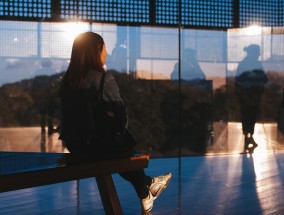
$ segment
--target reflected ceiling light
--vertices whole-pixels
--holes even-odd
[[[244,31],[246,35],[260,35],[261,33],[262,28],[261,27],[256,25],[251,25],[253,26],[250,26],[246,28],[244,28]]]
[[[81,22],[69,22],[67,23],[63,23],[62,26],[64,37],[69,41],[73,41],[77,35],[87,30],[88,29],[87,26],[89,26],[85,23]]]

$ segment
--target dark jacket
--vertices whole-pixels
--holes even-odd
[[[252,60],[248,55],[244,60],[239,63],[236,74],[236,87],[247,88],[256,88],[263,89],[265,84],[267,83],[268,79],[263,67],[260,61],[256,60]]]
[[[96,102],[98,91],[103,72],[89,71],[81,89],[70,89],[64,78],[60,90],[61,103],[62,109],[62,131],[61,129],[60,139],[66,142],[67,147],[71,152],[73,148],[83,148],[90,143],[90,138],[92,130],[90,126],[90,117],[88,109],[90,102]],[[109,131],[99,131],[100,139],[101,140],[91,144],[96,145],[93,147],[102,150],[111,148],[111,146],[107,144],[112,144],[117,132],[123,133],[127,125],[127,115],[126,108],[120,95],[119,89],[112,75],[106,72],[103,90],[103,100],[110,109],[112,113],[110,115],[115,118],[116,125],[115,130]]]

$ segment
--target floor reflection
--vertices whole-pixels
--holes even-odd
[[[164,172],[173,172],[173,177],[168,187],[156,201],[153,210],[152,215],[189,215],[204,214],[208,215],[223,214],[237,215],[248,214],[260,215],[265,214],[284,214],[284,208],[283,204],[284,194],[284,176],[283,172],[284,160],[284,152],[270,152],[262,153],[262,148],[267,149],[263,143],[260,143],[261,147],[252,154],[236,154],[212,156],[188,156],[180,159],[176,158],[166,158],[150,159],[150,163],[146,173],[152,176],[159,175]],[[92,214],[101,215],[105,214],[103,208],[96,184],[93,178],[74,181],[2,193],[0,194],[1,210],[0,214],[10,215],[19,214],[50,214],[54,215],[71,214]],[[122,206],[125,215],[139,214],[140,209],[140,205],[134,189],[129,189],[129,183],[121,178],[118,174],[114,174],[113,176]],[[46,151],[53,148],[47,147]],[[181,164],[180,168],[177,167]]]
[[[0,151],[15,151],[38,152],[67,152],[61,141],[58,139],[59,135],[58,133],[53,133],[51,136],[46,133],[41,133],[41,127],[15,127],[13,128],[0,128]]]
[[[241,123],[235,122],[230,122],[226,124],[221,122],[220,122],[214,124],[214,144],[208,147],[208,154],[225,153],[243,153],[244,145],[244,138],[242,132],[242,127]],[[275,151],[284,150],[284,134],[278,131],[276,123],[257,123],[255,126],[255,131],[254,138],[258,146],[255,148],[253,154],[258,153],[271,152]]]
[[[42,134],[40,127],[15,127],[13,128],[0,128],[0,151],[18,151],[41,152],[68,152],[60,140],[58,138],[59,134],[54,132],[51,136],[46,133]],[[235,122],[223,123],[225,122],[215,122],[213,125],[213,141],[210,141],[207,146],[207,154],[236,154],[243,153],[244,145],[244,139],[242,133],[242,128],[241,123]],[[254,150],[254,154],[262,154],[265,152],[271,152],[284,150],[284,134],[278,131],[276,123],[256,123],[254,138],[258,145]]]
[[[252,155],[254,169],[255,175],[255,183],[258,198],[260,206],[262,210],[268,212],[264,214],[271,213],[273,209],[278,208],[278,205],[281,205],[284,197],[283,189],[280,188],[283,187],[283,178],[281,178],[281,171],[282,167],[281,162],[279,164],[277,156],[273,153],[260,153],[264,149],[260,149],[258,152]],[[274,195],[270,194],[274,193]]]
[[[254,205],[254,210],[250,212],[252,213],[256,213],[256,211],[260,211],[263,209],[262,208],[259,197],[258,197],[256,177],[255,164],[254,166],[255,161],[253,156],[249,154],[242,156],[242,171],[240,184],[241,184],[240,190],[240,194],[239,198],[244,199],[249,199],[249,202],[246,203],[247,206],[252,205],[250,204]]]

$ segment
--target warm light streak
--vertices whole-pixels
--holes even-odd
[[[81,33],[86,31],[88,28],[88,24],[79,22],[70,22],[62,24],[62,26],[64,38],[68,40],[69,41],[73,41],[77,35]]]

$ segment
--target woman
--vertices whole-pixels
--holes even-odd
[[[133,146],[125,144],[124,146],[120,145],[116,142],[117,132],[121,135],[125,135],[127,123],[127,115],[125,106],[120,96],[118,87],[112,75],[106,72],[103,67],[105,63],[107,54],[103,38],[98,34],[91,32],[85,32],[76,37],[73,44],[70,63],[62,82],[60,92],[62,107],[62,129],[60,137],[64,142],[70,153],[79,157],[91,157],[96,160],[101,159],[112,159],[125,156],[131,156]],[[151,210],[153,206],[153,202],[166,187],[169,182],[171,177],[170,173],[153,178],[146,175],[143,168],[139,170],[131,171],[119,174],[125,179],[129,181],[133,185],[141,203],[143,212],[147,212]],[[91,130],[89,113],[90,103],[96,100],[101,82],[103,76],[104,79],[102,99],[107,105],[112,107],[112,112],[108,114],[115,119],[115,126],[110,130],[94,122],[96,128],[100,130],[96,138],[89,138],[94,136]]]

